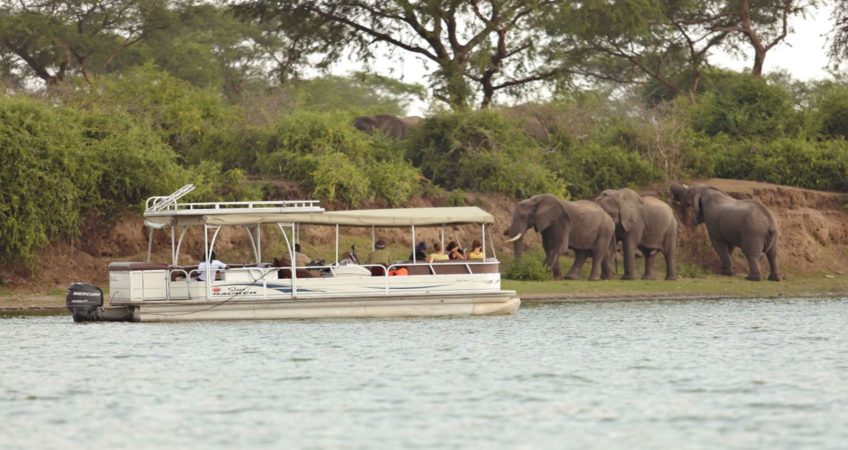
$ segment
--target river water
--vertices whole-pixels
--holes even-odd
[[[118,323],[74,324],[69,316],[0,318],[0,448],[439,448],[846,448],[848,444],[848,299],[625,302],[525,305],[516,316],[437,319],[348,320],[134,324]]]

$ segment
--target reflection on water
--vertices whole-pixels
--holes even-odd
[[[74,324],[67,316],[0,319],[0,448],[137,448],[154,447],[233,448],[280,446],[323,448],[558,448],[570,447],[705,448],[843,448],[848,440],[848,299],[817,300],[596,303],[526,306],[516,316],[487,318],[225,322],[166,324]]]

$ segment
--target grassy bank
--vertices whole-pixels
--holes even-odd
[[[547,299],[600,299],[670,297],[735,297],[742,298],[806,296],[844,294],[848,295],[848,276],[815,275],[806,277],[791,277],[779,283],[765,281],[761,282],[749,282],[740,275],[735,277],[709,276],[701,278],[687,278],[671,282],[662,280],[650,281],[628,281],[616,280],[592,282],[586,281],[547,281],[543,282],[504,280],[503,285],[504,289],[516,290],[524,300]]]
[[[503,289],[516,290],[526,304],[538,301],[623,300],[662,298],[749,298],[806,297],[843,295],[848,296],[848,276],[817,275],[805,277],[792,277],[780,283],[768,282],[748,282],[741,275],[734,277],[710,276],[702,278],[688,278],[671,282],[659,280],[655,281],[625,281],[619,280],[592,282],[586,281],[550,281],[544,282],[503,280]],[[52,311],[62,312],[64,307],[64,290],[53,289],[42,292],[0,290],[0,313],[13,314],[31,314],[48,313]]]

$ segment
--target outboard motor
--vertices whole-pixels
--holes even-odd
[[[68,289],[66,300],[66,305],[72,315],[75,322],[90,321],[95,321],[99,320],[99,310],[103,303],[103,295],[102,290],[93,284],[81,282],[77,282],[70,285]]]

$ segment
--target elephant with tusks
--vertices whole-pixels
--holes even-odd
[[[564,201],[550,194],[542,194],[520,201],[515,207],[511,225],[504,235],[508,237],[508,242],[514,242],[516,256],[520,256],[521,238],[531,227],[541,234],[546,257],[544,262],[551,270],[555,279],[562,278],[558,257],[570,249],[575,252],[575,260],[565,278],[578,279],[583,265],[588,257],[592,256],[592,268],[589,280],[609,279],[611,275],[610,265],[611,247],[614,243],[615,224],[606,212],[597,204],[588,200]]]
[[[712,186],[697,184],[690,187],[674,183],[670,188],[674,203],[681,208],[686,221],[693,225],[705,224],[711,242],[721,261],[723,275],[733,275],[731,255],[735,248],[741,249],[749,264],[749,273],[746,279],[759,282],[762,278],[759,261],[765,255],[769,263],[770,269],[769,280],[781,281],[777,258],[779,228],[776,220],[768,208],[759,201],[751,199],[738,200]]]

